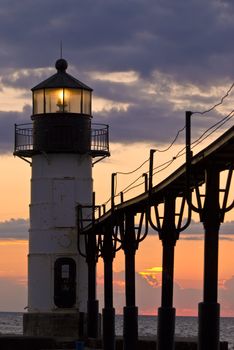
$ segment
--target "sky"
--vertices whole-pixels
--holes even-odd
[[[234,21],[234,3],[229,0],[88,0],[82,1],[40,0],[2,0],[0,4],[0,159],[1,163],[0,182],[1,201],[0,208],[0,311],[22,311],[27,305],[27,264],[30,188],[30,166],[21,159],[13,157],[14,139],[14,124],[31,122],[31,88],[55,72],[54,63],[60,56],[60,44],[62,40],[63,56],[68,62],[68,72],[94,89],[93,98],[93,121],[109,124],[111,157],[95,165],[93,169],[94,187],[99,204],[107,202],[110,196],[111,173],[118,172],[116,194],[123,190],[125,200],[144,191],[141,174],[148,170],[149,149],[156,148],[155,162],[159,168],[153,179],[155,185],[184,162],[184,157],[175,157],[184,145],[184,135],[185,111],[203,112],[220,102],[234,82],[234,48],[233,43]],[[191,225],[176,244],[174,302],[178,315],[197,315],[197,305],[202,299],[203,259],[203,230],[195,214]],[[155,314],[160,304],[161,264],[161,244],[156,233],[151,233],[140,246],[136,256],[137,303],[141,314]],[[234,211],[227,214],[220,235],[219,270],[219,299],[223,316],[234,316]],[[232,89],[221,105],[206,114],[194,114],[192,120],[192,137],[195,141],[208,129],[228,115],[233,109],[234,93]],[[115,308],[119,314],[124,305],[124,255],[119,252],[114,263]],[[195,154],[234,124],[231,119],[194,148]],[[103,268],[101,260],[98,266],[98,294],[102,306],[103,288]],[[167,161],[171,163],[168,167],[161,165]],[[122,173],[135,171],[128,175]]]

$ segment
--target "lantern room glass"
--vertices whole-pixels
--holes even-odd
[[[91,92],[87,90],[83,90],[83,100],[82,113],[87,114],[91,114]]]
[[[33,94],[33,114],[40,114],[44,113],[44,90],[35,90]]]
[[[62,88],[50,88],[46,89],[35,90],[33,93],[33,114],[64,113],[71,113],[84,114],[91,115],[91,92],[87,90],[80,89]]]
[[[65,111],[66,105],[65,101],[64,100],[64,96],[63,89],[45,89],[45,113],[62,113]]]
[[[65,89],[65,96],[66,96],[68,112],[73,113],[81,113],[81,90],[75,89]]]

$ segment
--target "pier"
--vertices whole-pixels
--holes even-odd
[[[42,337],[29,337],[14,335],[16,336],[7,336],[0,335],[0,345],[1,349],[8,350],[18,349],[23,350],[90,350],[102,350],[103,348],[102,339],[92,339],[88,340],[82,344],[78,345],[74,340],[58,339]],[[198,350],[197,339],[191,338],[178,338],[175,342],[175,350]],[[155,350],[157,346],[156,338],[139,337],[137,345],[133,350]],[[117,337],[115,342],[116,350],[123,350],[123,338]],[[220,342],[220,350],[228,350],[228,342]]]
[[[145,191],[140,195],[125,202],[122,195],[121,203],[115,204],[114,174],[112,175],[111,202],[111,209],[107,212],[95,203],[95,195],[93,198],[92,215],[88,223],[82,219],[82,213],[85,208],[79,205],[77,209],[78,223],[78,238],[86,236],[86,256],[93,254],[93,261],[97,261],[98,257],[102,257],[104,261],[104,279],[105,303],[103,311],[103,350],[117,349],[120,345],[115,341],[114,330],[114,315],[112,279],[112,264],[118,242],[125,253],[125,289],[126,303],[124,308],[123,349],[137,349],[140,343],[138,335],[138,314],[135,302],[135,255],[140,246],[141,241],[146,237],[150,227],[156,231],[162,243],[163,256],[162,267],[162,286],[161,305],[158,310],[157,350],[175,350],[175,327],[176,311],[173,305],[174,255],[175,246],[181,232],[189,226],[191,220],[192,212],[197,212],[203,225],[205,237],[204,248],[204,267],[203,300],[199,303],[198,310],[199,328],[197,344],[199,350],[219,350],[219,333],[220,307],[217,299],[218,281],[218,247],[220,226],[224,220],[225,214],[234,207],[233,199],[229,204],[230,187],[233,173],[234,155],[234,126],[206,148],[192,157],[190,135],[190,121],[192,113],[186,111],[186,162],[172,174],[156,186],[152,186],[154,150],[150,152],[149,176],[145,176]],[[220,185],[220,176],[223,171],[227,172],[226,183]],[[95,286],[95,274],[93,274],[88,288]],[[91,252],[88,245],[91,240],[96,243]],[[94,303],[96,297],[90,292],[90,304]],[[163,205],[165,214],[159,214],[159,205]],[[178,197],[180,201],[180,208],[175,204]],[[94,308],[87,318],[93,318]],[[205,187],[205,192],[201,194],[201,186]],[[140,220],[136,222],[136,215],[140,215]],[[193,203],[196,197],[196,205]]]
[[[60,350],[70,350],[68,349],[77,350],[103,350],[102,339],[90,339],[83,343],[86,345],[77,345],[75,341],[63,340],[56,339],[52,338],[33,337],[29,337],[14,335],[6,336],[0,335],[0,345],[1,349],[8,350],[18,349],[23,350]],[[191,338],[178,338],[175,342],[175,350],[197,350],[197,339]],[[137,345],[134,350],[155,350],[157,346],[157,340],[153,337],[149,338],[143,337],[139,337]],[[117,350],[123,350],[123,339],[117,336],[115,345]],[[220,342],[220,350],[228,350],[228,342]]]

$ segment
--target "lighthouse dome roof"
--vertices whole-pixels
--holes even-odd
[[[48,78],[31,89],[33,91],[41,89],[56,88],[65,88],[82,89],[92,91],[92,89],[86,85],[66,72],[66,70],[68,66],[67,62],[65,59],[61,58],[56,61],[55,66],[57,70],[57,73]]]

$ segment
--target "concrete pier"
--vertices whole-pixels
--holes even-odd
[[[198,343],[197,338],[184,338],[176,337],[175,340],[175,350],[197,350],[198,348]],[[135,350],[155,350],[157,345],[157,341],[156,337],[139,337],[138,340],[137,346]],[[87,342],[88,348],[86,349],[102,349],[102,345],[101,340],[90,340]],[[123,348],[123,341],[122,337],[116,337],[116,350],[122,350]],[[220,350],[228,350],[228,342],[220,342]]]
[[[19,335],[0,335],[0,349],[7,350],[41,350],[58,349],[62,350],[75,349],[75,341],[68,338],[58,338],[38,337],[34,337]],[[197,350],[197,338],[176,338],[175,345],[175,350]],[[157,342],[155,337],[139,337],[137,346],[135,350],[155,350]],[[87,339],[85,342],[85,346],[84,350],[93,349],[97,350],[102,349],[102,343],[101,339]],[[123,350],[123,341],[122,337],[116,337],[116,350]],[[220,350],[228,350],[228,342],[220,342]]]

